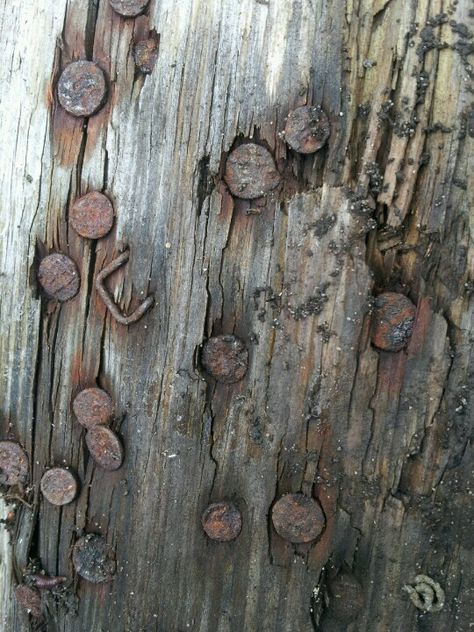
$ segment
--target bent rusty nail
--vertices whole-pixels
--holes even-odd
[[[122,313],[110,296],[104,285],[105,279],[128,261],[130,254],[129,249],[122,253],[102,270],[96,277],[95,285],[96,289],[104,303],[116,321],[122,324],[127,325],[131,324],[139,320],[153,304],[154,300],[153,296],[147,297],[133,313],[127,316]]]
[[[30,579],[36,588],[43,589],[47,590],[58,586],[66,582],[67,578],[63,576],[47,576],[39,574],[34,574],[32,575],[28,575],[28,579]]]

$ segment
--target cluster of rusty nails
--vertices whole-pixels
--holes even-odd
[[[110,396],[102,389],[93,387],[82,390],[75,398],[73,402],[73,411],[79,423],[87,429],[86,444],[93,459],[103,469],[111,471],[119,469],[122,465],[124,453],[119,437],[107,426],[114,414],[114,407]]]
[[[302,493],[288,493],[282,495],[274,504],[271,511],[272,524],[277,535],[295,545],[312,543],[320,536],[325,526],[325,517],[320,504],[317,500]],[[210,505],[205,509],[201,519],[203,530],[210,539],[219,542],[226,542],[234,540],[239,536],[242,528],[242,516],[235,504],[229,501],[221,501]]]
[[[78,422],[86,428],[86,443],[93,460],[106,471],[121,468],[124,456],[121,441],[108,425],[114,414],[114,407],[110,396],[101,389],[93,387],[82,390],[74,399],[73,410]],[[224,179],[231,193],[236,197],[250,200],[266,196],[280,185],[281,179],[271,152],[263,145],[253,142],[244,142],[231,151],[226,162]],[[62,107],[74,117],[88,117],[97,113],[107,100],[107,83],[105,75],[97,63],[78,59],[65,67],[58,81],[58,100]],[[319,501],[302,493],[285,493],[271,507],[271,518],[275,533],[292,544],[307,544],[315,541],[325,529],[325,516]],[[398,351],[405,347],[412,333],[416,307],[403,295],[387,291],[377,297],[371,328],[372,343],[381,350]],[[234,335],[213,336],[203,345],[201,363],[208,375],[224,384],[233,384],[243,379],[248,369],[248,352],[243,342]],[[330,121],[321,106],[306,105],[289,112],[282,136],[290,148],[300,154],[313,154],[325,145],[330,135]],[[71,209],[71,224],[78,235],[86,239],[96,240],[105,237],[113,227],[114,211],[110,198],[98,191],[91,191],[76,200]],[[77,573],[86,580],[95,583],[109,581],[115,572],[115,562],[104,537],[88,533],[76,542],[73,552],[73,563]],[[48,296],[62,302],[72,299],[80,290],[80,275],[74,261],[62,253],[52,253],[41,261],[38,272],[38,281]],[[236,539],[242,531],[242,514],[230,500],[210,504],[201,516],[202,529],[210,539],[220,542],[228,542]],[[154,299],[150,295],[128,316],[114,302],[105,285],[105,280],[129,260],[130,252],[126,249],[97,274],[94,287],[115,321],[127,326],[139,320],[153,305]],[[55,506],[67,505],[76,498],[79,490],[79,480],[68,467],[52,467],[41,477],[40,488],[45,499]],[[0,441],[0,483],[10,486],[25,484],[28,478],[28,458],[22,447],[14,441]],[[34,616],[41,617],[41,601],[37,589],[51,589],[64,583],[67,578],[30,575],[27,583],[16,587],[17,601]],[[158,55],[158,37],[151,37],[135,43],[133,54],[137,66],[144,74],[152,71]],[[109,0],[114,11],[125,18],[136,17],[146,9],[149,0]]]
[[[244,142],[231,151],[227,159],[225,168],[224,179],[230,191],[235,197],[250,200],[266,196],[280,184],[281,178],[271,153],[265,146],[252,142]],[[304,105],[295,109],[288,114],[285,128],[281,135],[292,150],[300,154],[312,154],[324,147],[330,135],[330,125],[328,117],[320,106]]]
[[[105,470],[116,470],[121,467],[124,454],[122,444],[117,436],[108,426],[115,410],[109,395],[101,389],[93,387],[82,390],[73,401],[73,411],[79,423],[86,428],[86,444],[94,461]],[[64,110],[76,117],[89,117],[97,113],[107,100],[107,82],[105,74],[97,63],[85,59],[70,62],[63,70],[57,84],[58,101]],[[92,191],[75,200],[70,211],[71,224],[76,233],[84,239],[97,240],[107,236],[114,223],[114,210],[111,200],[101,191]],[[54,252],[41,259],[38,271],[38,282],[48,297],[64,303],[78,294],[82,282],[75,262],[64,253]],[[115,564],[111,550],[102,535],[88,534],[78,539],[73,550],[73,564],[78,575],[93,583],[109,581],[115,572]],[[52,467],[43,474],[40,483],[41,494],[52,505],[63,506],[75,501],[79,491],[79,479],[68,467]],[[116,304],[105,286],[105,280],[129,260],[130,254],[127,250],[121,253],[98,274],[95,281],[97,293],[115,320],[127,326],[139,320],[153,304],[153,297],[149,296],[129,315],[124,314]],[[28,481],[28,458],[23,448],[15,441],[0,441],[0,483],[10,486],[22,486]],[[39,589],[52,589],[66,582],[66,577],[50,577],[43,575],[29,575],[26,583],[19,584],[15,590],[16,600],[31,615],[38,618],[43,616]],[[158,53],[158,37],[152,32],[149,38],[135,43],[134,57],[137,67],[145,74],[152,72]],[[113,10],[125,18],[134,18],[145,11],[149,0],[109,0]]]
[[[71,222],[73,227],[80,236],[89,239],[100,239],[109,233],[113,225],[114,213],[111,201],[102,192],[94,191],[79,198],[74,202],[71,212]],[[80,287],[80,277],[76,264],[67,256],[61,253],[53,253],[43,258],[38,268],[38,281],[48,297],[64,302],[73,298],[77,295]],[[124,314],[111,297],[104,283],[106,278],[122,266],[129,260],[130,254],[129,250],[124,250],[97,275],[95,282],[95,287],[100,297],[115,320],[119,323],[127,326],[138,321],[154,304],[154,297],[148,296],[131,315]]]

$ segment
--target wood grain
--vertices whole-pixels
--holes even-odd
[[[474,625],[472,504],[473,268],[473,18],[469,0],[449,4],[440,0],[181,0],[151,0],[148,16],[136,21],[117,16],[106,1],[13,2],[0,6],[0,35],[5,57],[0,69],[0,225],[1,229],[0,390],[2,438],[11,432],[29,452],[32,483],[22,502],[2,501],[2,516],[14,508],[14,523],[0,534],[1,619],[5,630],[25,631],[38,626],[15,603],[11,591],[31,558],[39,558],[45,571],[73,579],[65,600],[48,598],[44,629],[57,631],[264,632],[448,630],[462,632]],[[99,471],[87,453],[83,430],[72,416],[71,401],[82,387],[97,385],[109,391],[118,410],[113,425],[125,444],[125,465],[116,472]],[[283,186],[265,200],[251,202],[231,198],[222,178],[227,153],[239,138],[253,138],[273,151]],[[85,123],[60,109],[54,89],[64,64],[83,57],[97,61],[109,78],[107,105]],[[405,292],[419,308],[409,348],[399,353],[377,352],[369,343],[371,296],[385,289]],[[325,533],[314,545],[295,548],[276,536],[269,521],[270,505],[284,492],[309,493],[320,499],[327,519]],[[251,358],[246,378],[235,385],[212,384],[199,369],[199,347],[210,334],[233,333],[246,341]],[[313,156],[301,157],[288,149],[281,135],[289,110],[306,102],[323,106],[332,124],[328,146]],[[116,553],[118,572],[112,584],[94,586],[74,577],[70,547],[84,531],[103,534]],[[75,300],[59,305],[44,300],[35,281],[38,260],[52,250],[72,256],[81,273],[81,290]],[[117,221],[110,235],[96,243],[79,238],[70,225],[69,210],[75,198],[97,188],[113,200]],[[94,277],[127,245],[131,260],[107,281],[117,303],[129,314],[147,294],[155,294],[156,306],[136,324],[127,328],[113,321],[94,289]],[[231,499],[243,513],[243,530],[236,542],[217,544],[205,539],[199,517],[209,502]],[[83,489],[77,502],[60,510],[42,501],[37,488],[46,467],[65,463],[77,470]],[[350,569],[363,586],[365,607],[348,626],[339,623],[337,609],[323,598],[332,576],[341,569]],[[401,589],[421,573],[438,581],[446,592],[446,606],[438,613],[422,614]],[[159,56],[152,74],[144,76],[135,70],[132,43],[154,28],[159,36]]]

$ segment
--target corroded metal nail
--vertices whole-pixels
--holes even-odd
[[[207,507],[202,516],[202,525],[205,532],[210,539],[222,542],[234,540],[240,534],[242,526],[242,518],[240,512],[233,503],[227,501],[212,504]]]
[[[133,313],[128,316],[124,315],[114,302],[103,284],[106,278],[128,261],[130,254],[127,249],[102,270],[97,276],[95,284],[97,290],[104,303],[116,321],[122,324],[127,325],[131,324],[137,321],[153,306],[154,300],[153,296],[148,296]]]
[[[63,108],[71,114],[78,117],[90,116],[100,109],[105,101],[107,89],[104,73],[98,65],[92,62],[84,60],[69,63],[64,69],[59,79],[58,86],[58,95],[59,101]]]
[[[281,178],[276,168],[274,160],[271,154],[266,148],[254,143],[247,143],[239,146],[231,152],[227,159],[224,178],[232,194],[237,197],[245,199],[254,199],[264,196],[276,187],[280,182]]]
[[[113,552],[103,537],[95,534],[87,534],[77,540],[74,546],[72,558],[76,572],[83,578],[92,583],[100,583],[112,580],[114,574],[116,569],[116,564],[113,558]]]
[[[152,72],[158,57],[158,37],[152,37],[147,39],[140,41],[135,44],[133,54],[135,63],[141,72],[148,74]]]
[[[80,236],[90,239],[98,239],[103,237],[108,234],[112,227],[114,219],[114,213],[112,204],[108,197],[97,191],[92,191],[77,199],[75,201],[71,209],[71,222],[74,229]]]
[[[106,470],[112,471],[120,468],[123,462],[124,454],[122,445],[118,437],[111,429],[106,426],[100,425],[96,425],[89,429],[86,436],[86,443],[93,460],[101,467]]]
[[[405,347],[409,340],[412,334],[415,318],[416,308],[408,298],[402,294],[391,292],[385,292],[377,297],[375,303],[375,309],[372,317],[371,330],[371,335],[372,343],[377,347],[383,350],[394,351],[398,351]]]
[[[348,623],[355,620],[365,605],[365,600],[363,590],[361,585],[354,575],[346,571],[342,571],[328,583],[329,605],[331,615],[336,619],[344,623]]]
[[[30,582],[37,588],[41,590],[49,590],[63,584],[67,581],[67,578],[63,576],[48,576],[40,574],[30,574],[25,577]]]
[[[121,15],[125,17],[134,17],[139,15],[144,11],[148,4],[149,0],[110,0],[110,4],[114,10]]]
[[[105,391],[99,388],[93,387],[82,390],[75,398],[73,402],[73,411],[79,423],[85,427],[90,428],[96,425],[107,424],[113,416],[114,412],[114,406],[111,398]]]
[[[80,285],[80,276],[78,270],[74,261],[65,255],[58,253],[53,253],[43,258],[40,264],[38,272],[38,281],[48,296],[62,302],[69,300],[78,293]]]
[[[204,369],[214,378],[218,381],[224,383],[234,383],[241,380],[246,374],[248,366],[248,352],[243,341],[233,335],[220,335],[211,338],[205,342],[202,350],[201,361]]]
[[[19,484],[25,484],[28,479],[28,459],[25,451],[18,443],[11,441],[0,441],[0,484],[11,486]]]
[[[40,618],[42,615],[41,598],[40,594],[36,589],[26,585],[27,584],[19,584],[15,589],[15,597],[18,602],[26,612],[36,618]]]
[[[65,468],[51,468],[45,472],[41,480],[40,485],[41,491],[44,497],[52,504],[58,506],[62,506],[70,503],[76,498],[79,487],[78,482],[74,474],[69,470]]]
[[[330,124],[327,116],[320,106],[301,106],[290,112],[287,119],[284,135],[286,141],[296,152],[304,154],[314,153],[323,147],[330,135]]]
[[[316,539],[325,527],[325,518],[323,512],[319,503],[314,499],[301,493],[294,494],[285,494],[275,503],[272,509],[272,519],[273,525],[277,533],[283,538],[293,543],[307,543]]]

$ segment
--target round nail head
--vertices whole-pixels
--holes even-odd
[[[294,494],[285,494],[275,503],[272,509],[272,519],[273,525],[277,533],[283,538],[293,543],[308,543],[316,539],[321,533],[325,525],[325,518],[323,512],[319,503],[314,499],[301,493]]]
[[[116,569],[116,564],[113,558],[112,551],[103,537],[95,534],[88,534],[78,539],[74,546],[72,558],[74,567],[77,573],[84,579],[92,583],[100,583],[112,580]]]
[[[152,72],[158,57],[158,42],[156,38],[150,38],[148,39],[137,42],[134,48],[134,60],[136,65],[142,73],[147,74]]]
[[[93,191],[75,200],[71,210],[71,222],[74,229],[80,236],[90,239],[99,239],[108,234],[112,227],[114,219],[114,213],[112,204],[108,197],[97,191]]]
[[[238,198],[249,199],[255,199],[264,196],[277,187],[281,180],[271,153],[263,146],[253,143],[247,143],[239,146],[230,153],[227,159],[224,178],[232,194]]]
[[[148,4],[149,0],[110,0],[110,4],[114,10],[119,14],[125,17],[135,17],[139,15],[144,11]]]
[[[72,472],[65,468],[51,468],[45,472],[41,480],[40,487],[43,495],[52,505],[61,506],[69,504],[76,498],[78,491],[78,481]]]
[[[209,338],[203,346],[201,360],[205,371],[218,381],[227,384],[238,382],[245,376],[248,366],[248,352],[243,341],[233,335],[221,335]]]
[[[413,303],[403,294],[392,292],[386,292],[377,296],[371,324],[371,338],[373,345],[380,349],[395,352],[400,350],[406,346],[412,334],[415,318],[416,309]]]
[[[11,486],[19,484],[25,484],[28,479],[28,459],[26,453],[18,443],[11,441],[0,441],[0,484]]]
[[[358,580],[349,572],[343,571],[328,583],[328,591],[330,599],[329,604],[330,614],[336,619],[344,623],[348,623],[355,620],[365,605],[365,600],[362,587]]]
[[[80,276],[78,270],[74,261],[65,255],[58,253],[54,253],[43,258],[40,264],[38,272],[38,281],[48,296],[62,302],[69,300],[78,293],[80,285]]]
[[[209,505],[202,515],[202,525],[205,532],[210,539],[221,542],[231,541],[238,537],[241,531],[242,525],[242,518],[240,513],[233,503],[229,502],[220,502]]]
[[[86,443],[93,460],[101,467],[106,470],[112,471],[120,468],[124,457],[122,444],[115,433],[109,427],[102,425],[97,425],[90,428],[86,435]]]
[[[15,589],[15,597],[20,606],[30,615],[36,618],[40,618],[42,614],[41,597],[39,591],[25,584],[18,584]]]
[[[88,429],[94,426],[108,424],[114,413],[114,408],[112,400],[107,392],[97,387],[92,387],[85,389],[78,393],[73,402],[73,411],[79,423]]]
[[[102,70],[96,63],[84,60],[72,62],[65,67],[59,79],[58,86],[58,96],[61,106],[72,115],[78,117],[85,117],[90,116],[99,110],[105,101],[107,90],[105,76]]]
[[[285,131],[285,139],[292,149],[299,153],[306,154],[310,154],[316,152],[325,145],[330,134],[330,124],[327,116],[320,106],[307,106],[299,107],[289,113],[286,124]]]

